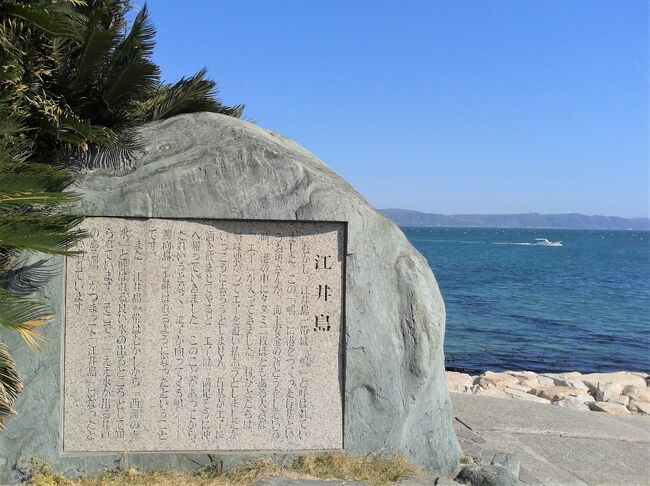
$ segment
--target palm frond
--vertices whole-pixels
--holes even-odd
[[[74,7],[83,7],[87,6],[88,2],[85,0],[59,0],[63,2],[61,3],[66,3]]]
[[[90,31],[87,37],[84,41],[83,49],[79,58],[74,65],[74,80],[71,89],[74,91],[80,91],[87,85],[97,81],[97,75],[99,70],[109,59],[117,41],[117,33],[113,30],[95,30],[89,29]]]
[[[16,413],[12,407],[13,403],[20,393],[23,387],[21,379],[18,373],[15,361],[9,352],[2,338],[0,336],[0,430],[4,429],[7,418],[8,418]]]
[[[218,97],[218,89],[215,82],[206,78],[207,72],[205,68],[188,78],[182,78],[173,85],[163,85],[156,94],[143,102],[140,107],[143,121],[153,121],[168,118],[183,113],[189,113],[203,111],[220,113],[240,118],[244,108],[242,105],[231,107],[223,105]]]
[[[34,6],[16,2],[4,1],[0,6],[0,15],[5,15],[19,18],[34,26],[44,33],[53,36],[74,38],[78,40],[82,39],[80,28],[85,19],[85,17],[69,5],[65,3],[52,3],[46,6]]]
[[[52,207],[59,206],[73,202],[78,196],[73,193],[59,193],[37,192],[8,192],[0,190],[0,211],[19,208],[24,211],[28,207],[33,209],[36,208]]]
[[[78,253],[70,250],[75,243],[87,236],[85,231],[72,229],[84,219],[80,216],[66,215],[36,214],[23,214],[15,215],[0,215],[0,247],[6,248],[18,251],[23,250],[34,252],[41,252],[56,255],[70,255]]]
[[[75,193],[50,192],[8,192],[0,190],[0,211],[12,208],[25,207],[49,207],[58,206],[71,203],[79,197]]]
[[[0,137],[3,137],[16,135],[27,130],[17,118],[10,116],[9,111],[4,109],[0,111],[1,118],[0,121]]]
[[[0,99],[0,164],[7,162],[19,163],[27,160],[32,146],[31,142],[27,136],[29,131],[23,124],[22,118],[13,113],[8,109],[6,96]],[[0,175],[4,172],[4,168],[0,165]],[[0,181],[0,187],[4,186]]]
[[[10,270],[14,264],[12,262],[15,260],[16,252],[11,249],[3,247],[0,247],[0,274]]]
[[[0,192],[10,193],[29,192],[59,192],[64,190],[74,182],[75,178],[75,174],[69,170],[46,164],[18,162],[7,162],[0,160]],[[0,159],[3,157],[0,152]]]
[[[91,144],[97,146],[114,146],[120,139],[118,134],[112,129],[102,126],[92,125],[89,120],[84,120],[71,113],[67,113],[60,118],[59,135],[62,141],[68,141],[86,150]]]
[[[155,46],[155,29],[149,20],[146,4],[137,15],[133,22],[131,29],[124,39],[115,48],[112,55],[112,64],[109,76],[104,86],[103,99],[108,106],[118,106],[120,102],[141,99],[145,95],[155,90],[160,78],[160,71],[157,65],[150,60]]]
[[[0,327],[19,333],[30,349],[37,350],[41,350],[38,342],[44,339],[38,332],[38,329],[48,324],[52,320],[52,316],[48,307],[38,300],[22,296],[0,289]]]
[[[129,61],[120,71],[116,72],[114,77],[107,84],[103,96],[104,102],[110,107],[115,107],[120,105],[125,100],[134,100],[142,97],[142,94],[153,91],[158,83],[160,76],[160,71],[158,67],[148,60],[135,58]]]
[[[117,63],[133,58],[136,54],[144,58],[149,58],[153,55],[153,51],[155,46],[155,38],[156,32],[155,28],[150,21],[148,9],[146,3],[135,17],[131,29],[128,34],[116,49],[114,61]]]
[[[77,150],[86,151],[90,145],[103,146],[113,146],[119,143],[120,135],[115,131],[105,126],[92,124],[90,120],[80,118],[69,105],[63,105],[43,94],[35,96],[31,101],[38,115],[39,126],[38,135],[40,142],[45,142],[51,138],[59,151],[56,155],[67,155]],[[37,145],[37,155],[36,160],[52,159],[52,154],[48,154]]]

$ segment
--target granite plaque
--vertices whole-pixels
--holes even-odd
[[[328,222],[143,219],[91,217],[82,224],[91,236],[78,245],[83,254],[67,258],[63,374],[63,453],[259,450],[314,450],[343,448],[341,348],[344,303],[345,223]]]

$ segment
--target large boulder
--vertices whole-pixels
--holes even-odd
[[[611,373],[594,373],[583,375],[580,377],[582,381],[589,389],[592,393],[596,393],[599,387],[608,384],[612,384],[618,386],[623,387],[632,385],[641,388],[646,385],[645,374],[629,372],[615,372]]]
[[[347,452],[363,455],[385,451],[405,453],[416,465],[450,474],[458,464],[459,448],[451,423],[451,407],[444,370],[443,342],[446,312],[436,281],[425,259],[410,244],[398,227],[370,206],[353,188],[315,157],[290,140],[246,122],[217,114],[202,113],[182,116],[144,126],[141,132],[145,147],[135,155],[134,167],[119,174],[97,171],[87,173],[77,190],[85,196],[79,211],[85,215],[146,217],[309,220],[348,221],[344,406],[344,447]],[[46,331],[50,338],[45,353],[31,356],[11,340],[28,386],[16,406],[20,414],[0,437],[0,483],[10,479],[18,463],[26,457],[40,456],[70,474],[116,465],[128,458],[128,463],[174,467],[192,467],[192,461],[205,462],[208,457],[182,454],[137,454],[90,457],[60,457],[60,361],[62,324],[61,320],[63,276],[54,279],[46,291],[58,318]],[[233,454],[223,456],[226,463],[241,461],[240,456]]]

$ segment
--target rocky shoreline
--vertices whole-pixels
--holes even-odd
[[[579,410],[603,412],[615,415],[628,415],[633,414],[650,415],[650,377],[647,373],[637,372],[619,372],[582,374],[578,372],[556,373],[537,373],[529,371],[512,371],[494,372],[488,371],[482,374],[474,375],[452,371],[446,371],[449,392],[497,397],[507,399],[519,399]]]

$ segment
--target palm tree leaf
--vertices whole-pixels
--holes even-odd
[[[112,30],[91,30],[84,42],[83,49],[80,57],[74,66],[74,71],[75,75],[72,87],[73,92],[82,90],[85,85],[96,81],[98,70],[109,60],[112,50],[115,48],[117,40],[117,33]]]
[[[28,159],[32,145],[28,137],[29,133],[28,129],[24,127],[22,118],[18,116],[8,108],[7,96],[4,96],[0,98],[0,164],[4,161],[15,163],[23,162]],[[0,165],[0,175],[4,172],[4,167]],[[0,65],[0,71],[4,68]],[[3,187],[1,181],[0,187]]]
[[[142,58],[149,58],[153,55],[153,51],[155,46],[155,39],[156,31],[149,18],[148,8],[145,4],[135,17],[131,29],[128,34],[115,50],[114,61],[119,64],[125,59],[132,59],[135,53]]]
[[[0,192],[6,193],[33,192],[46,192],[50,193],[63,191],[73,183],[75,179],[75,174],[71,171],[47,164],[2,161],[2,153],[0,150]]]
[[[76,146],[80,147],[84,150],[88,149],[89,144],[100,146],[113,146],[118,142],[119,137],[115,131],[105,127],[92,125],[89,120],[84,120],[71,113],[67,113],[60,118],[60,124],[58,128],[58,135],[62,141],[66,141],[71,143]]]
[[[3,387],[2,391],[9,400],[12,401],[17,397],[22,387],[22,385],[15,366],[15,362],[9,353],[4,341],[0,337],[0,382]]]
[[[158,67],[150,61],[142,59],[131,59],[116,75],[106,86],[103,96],[104,102],[110,107],[116,108],[125,100],[138,99],[145,93],[153,91],[158,83],[160,76],[160,72]]]
[[[79,252],[69,250],[74,244],[87,235],[85,231],[71,229],[83,220],[81,216],[41,214],[0,215],[0,247],[16,250],[23,250],[58,255],[71,255]]]
[[[75,38],[73,39],[82,40],[80,29],[85,17],[74,9],[64,3],[54,3],[47,5],[47,7],[42,6],[38,7],[14,2],[3,2],[0,6],[0,14],[17,17],[35,26],[44,33],[53,36]]]
[[[33,207],[42,206],[57,206],[70,203],[79,197],[73,193],[52,192],[19,192],[19,193],[0,191],[0,211],[7,209],[25,206]]]
[[[146,4],[137,15],[128,34],[116,47],[112,55],[112,66],[104,87],[103,99],[109,107],[115,107],[122,101],[142,98],[143,95],[154,91],[160,79],[160,71],[157,65],[150,61],[155,44],[155,36],[156,32],[148,17],[148,10]]]
[[[40,349],[38,342],[44,339],[37,330],[51,322],[52,316],[48,307],[38,300],[18,295],[0,288],[0,328],[4,328],[19,333],[31,349]]]
[[[141,104],[142,118],[146,121],[153,121],[168,118],[179,114],[203,111],[221,113],[231,116],[240,117],[244,109],[243,105],[229,107],[222,104],[218,97],[218,89],[215,82],[206,78],[207,71],[202,69],[194,75],[188,78],[182,78],[173,85],[163,85],[156,94],[145,101]]]
[[[63,3],[66,3],[74,7],[86,7],[88,3],[86,0],[59,0]]]
[[[116,146],[122,138],[117,132],[105,126],[95,125],[88,119],[83,119],[75,113],[74,109],[65,103],[43,91],[25,99],[33,110],[32,117],[38,121],[38,132],[35,137],[37,142],[34,150],[38,152],[38,156],[32,156],[32,159],[43,160],[46,156],[51,160],[54,155],[44,152],[37,143],[47,137],[56,140],[55,155],[62,155],[56,151],[67,144],[69,147],[86,150],[90,144],[101,146]],[[67,150],[62,150],[62,154],[67,154]]]
[[[9,116],[9,110],[2,110],[1,113],[2,117],[0,119],[0,136],[4,137],[16,135],[27,130],[22,125],[19,120],[14,117]]]
[[[16,252],[11,249],[3,247],[0,247],[0,274],[9,271],[13,266],[12,262],[14,261],[16,256]]]
[[[3,430],[8,417],[16,414],[12,407],[13,403],[20,393],[23,387],[22,382],[17,370],[15,361],[9,352],[2,338],[0,338],[0,430]]]

